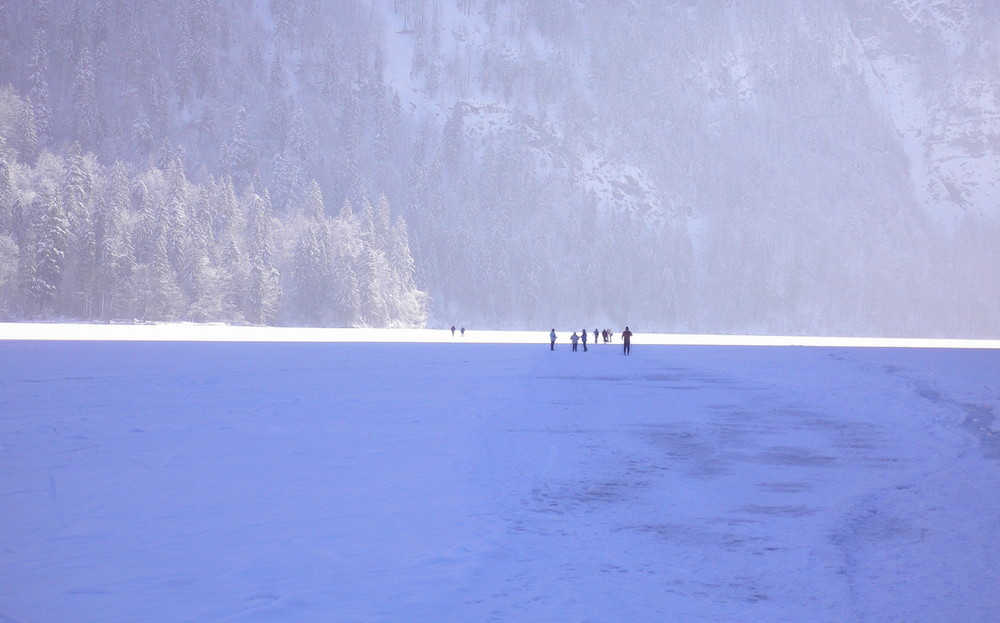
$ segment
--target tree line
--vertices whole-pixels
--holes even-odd
[[[62,155],[30,148],[30,105],[7,88],[0,93],[0,315],[9,319],[51,319],[231,322],[270,324],[361,326],[411,326],[424,324],[428,297],[416,287],[406,225],[401,217],[392,219],[385,195],[372,198],[361,192],[346,200],[336,216],[329,215],[318,184],[311,180],[305,193],[282,213],[275,212],[269,190],[255,178],[239,191],[229,176],[204,173],[196,182],[187,177],[183,151],[164,147],[157,162],[140,170],[119,161],[105,166],[75,143]]]

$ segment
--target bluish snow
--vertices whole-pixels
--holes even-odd
[[[554,353],[540,331],[536,343],[478,343],[471,329],[464,340],[435,332],[435,343],[0,340],[0,620],[26,622],[187,621],[948,621],[983,622],[1000,620],[1000,436],[996,423],[1000,349],[650,345],[637,333],[632,357],[622,357],[619,344],[588,344],[589,352],[571,352],[564,332]]]

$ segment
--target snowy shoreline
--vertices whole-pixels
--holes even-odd
[[[445,329],[267,327],[218,324],[179,323],[101,324],[73,323],[32,323],[0,323],[0,340],[65,340],[233,342],[286,342],[407,343],[548,344],[548,328],[538,331],[467,330],[464,336]],[[960,349],[1000,349],[1000,339],[893,338],[805,336],[721,335],[644,333],[634,328],[633,343],[638,347],[645,345],[793,346],[864,348],[937,348]],[[559,344],[566,345],[574,329],[557,329]],[[621,345],[616,332],[616,340],[611,345]],[[590,342],[592,346],[603,347],[607,345]]]

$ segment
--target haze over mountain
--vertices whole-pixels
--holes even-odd
[[[0,314],[15,319],[42,318],[232,320],[279,324],[488,326],[496,328],[603,327],[695,332],[997,337],[1000,325],[1000,4],[985,0],[631,1],[610,3],[561,0],[259,0],[249,3],[232,0],[40,0],[0,4]]]

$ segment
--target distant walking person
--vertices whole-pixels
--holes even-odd
[[[588,333],[585,329],[581,333],[581,337],[583,349],[584,352],[587,352],[587,339]]]
[[[578,348],[577,349],[579,338],[579,337],[576,332],[574,332],[571,337],[572,346],[572,350],[573,352],[577,352]]]
[[[609,330],[606,329],[602,330],[602,335],[603,341],[604,343],[608,343],[608,331]]]
[[[456,328],[453,324],[451,327],[451,333],[454,338],[455,335]]]
[[[630,341],[632,333],[627,325],[622,335],[623,343],[623,355],[630,355],[631,348],[630,345]]]
[[[550,350],[554,351],[554,348],[557,337],[556,333],[553,328],[550,333]]]
[[[464,337],[466,329],[463,325],[460,330],[461,336]]]
[[[594,336],[593,340],[594,344],[597,344],[598,343],[599,333],[598,329],[595,329],[594,332]]]

